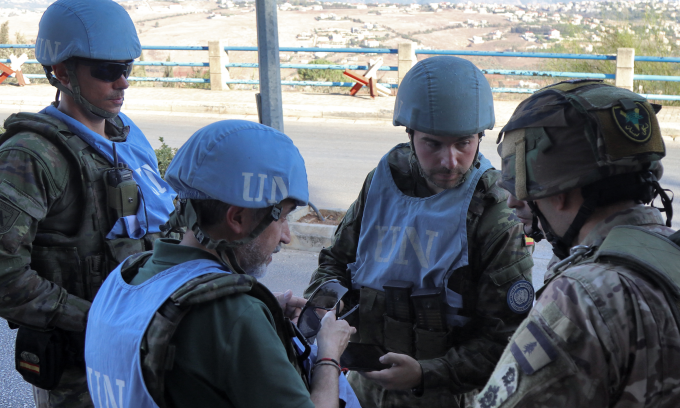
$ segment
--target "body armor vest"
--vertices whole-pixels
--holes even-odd
[[[69,220],[71,225],[78,225],[75,233],[68,235],[63,232],[44,228],[43,223],[51,218],[51,214],[47,214],[45,220],[39,222],[31,253],[31,267],[42,277],[66,289],[69,293],[90,301],[94,298],[99,288],[106,277],[116,266],[130,255],[150,249],[154,236],[148,235],[141,240],[126,238],[106,240],[105,236],[112,226],[107,207],[107,188],[104,178],[105,171],[113,167],[110,163],[79,137],[71,132],[65,124],[57,119],[48,115],[24,112],[13,115],[6,122],[7,129],[0,139],[1,150],[10,145],[12,138],[25,132],[40,135],[58,148],[71,164],[75,163],[80,175],[79,179],[82,185],[79,199],[83,205],[78,219]]]
[[[241,274],[209,273],[190,280],[173,293],[156,312],[144,334],[140,347],[140,357],[144,382],[149,393],[157,405],[162,408],[166,407],[165,396],[165,373],[174,367],[175,346],[170,342],[182,319],[194,305],[214,301],[223,297],[240,293],[246,293],[263,302],[271,313],[275,324],[276,333],[285,349],[289,361],[299,374],[308,390],[310,389],[308,378],[302,367],[301,361],[306,360],[308,353],[298,356],[293,341],[294,337],[304,340],[288,318],[284,317],[283,311],[272,293],[252,276]],[[131,281],[141,266],[152,256],[151,251],[132,256],[121,266],[121,275],[125,281]]]

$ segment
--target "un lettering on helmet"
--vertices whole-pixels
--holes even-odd
[[[77,57],[101,60],[132,60],[141,56],[141,47],[134,24],[126,10],[119,4],[111,0],[58,0],[47,8],[40,21],[36,44],[36,58],[43,66],[51,66],[73,57]]]

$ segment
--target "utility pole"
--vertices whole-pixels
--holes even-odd
[[[283,132],[284,128],[282,106],[282,99],[280,67],[276,0],[256,0],[256,9],[258,52],[260,91],[260,111],[261,123]]]

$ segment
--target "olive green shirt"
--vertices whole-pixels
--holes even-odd
[[[263,407],[313,407],[309,393],[296,370],[289,362],[284,348],[276,332],[273,317],[263,302],[245,293],[239,293],[195,306],[189,312],[181,321],[171,341],[177,348],[173,369],[167,372],[165,379],[166,399],[170,407]],[[202,259],[217,260],[213,255],[200,249],[181,245],[175,240],[163,239],[156,242],[153,254],[139,270],[130,284],[138,285],[164,270],[188,261]]]

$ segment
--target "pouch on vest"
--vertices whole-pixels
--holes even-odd
[[[453,327],[445,331],[434,331],[415,327],[415,358],[418,360],[425,360],[443,356],[450,348],[452,343],[451,339],[452,337]]]
[[[124,217],[137,214],[139,204],[138,189],[137,184],[133,178],[133,171],[123,164],[118,162],[118,156],[116,150],[116,143],[113,143],[113,151],[114,167],[106,172],[105,180],[107,187],[107,200],[112,224],[115,224],[118,219]]]
[[[413,352],[414,335],[413,330],[414,313],[410,297],[413,283],[409,281],[391,280],[386,283],[383,287],[385,291],[386,303],[386,312],[384,318],[384,346],[389,351],[412,356]]]
[[[15,368],[27,382],[41,389],[50,390],[57,386],[65,368],[66,360],[64,351],[66,340],[62,331],[58,329],[43,332],[27,328],[22,326],[18,329],[15,348]]]
[[[385,296],[384,292],[363,286],[360,290],[359,309],[360,321],[361,323],[358,329],[359,336],[362,343],[377,344],[384,345],[384,332]]]

